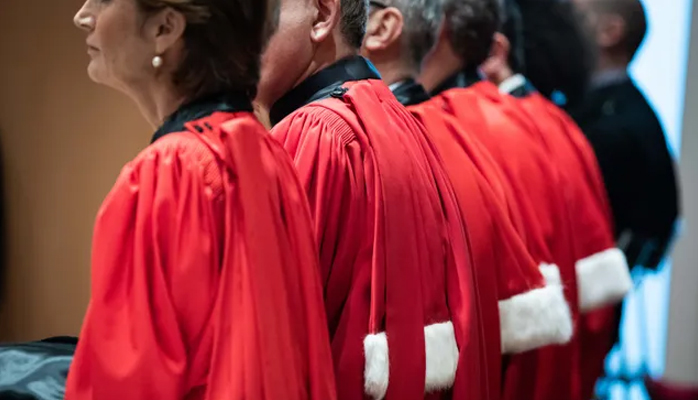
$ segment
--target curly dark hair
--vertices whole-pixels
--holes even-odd
[[[478,66],[486,60],[490,53],[494,35],[500,27],[501,8],[498,0],[444,0],[444,11],[448,37],[451,45],[467,66]]]
[[[238,91],[246,93],[250,99],[255,97],[260,71],[261,55],[272,28],[272,13],[277,10],[276,1],[266,0],[135,0],[145,16],[168,7],[179,11],[186,17],[187,25],[184,33],[185,53],[183,60],[174,74],[174,84],[188,98],[193,99],[210,94],[225,91]]]

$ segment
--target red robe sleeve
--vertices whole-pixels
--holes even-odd
[[[301,108],[275,126],[271,133],[292,156],[301,180],[308,194],[315,219],[317,240],[319,244],[338,390],[343,399],[363,399],[367,396],[407,399],[423,398],[425,389],[430,392],[448,388],[453,382],[458,355],[453,326],[448,319],[444,274],[447,231],[437,193],[423,159],[413,159],[408,155],[418,155],[420,150],[413,140],[405,130],[413,120],[401,107],[402,115],[396,115],[390,102],[397,103],[387,87],[380,83],[361,81],[352,84],[344,99],[328,98]]]
[[[614,228],[610,205],[600,168],[592,147],[574,121],[560,109],[539,95],[535,99],[544,104],[549,120],[556,122],[555,130],[562,133],[560,142],[553,143],[559,154],[570,154],[567,160],[571,174],[576,172],[579,194],[578,201],[584,203],[587,214],[578,214],[587,217],[582,223],[586,223],[582,228],[590,233],[584,247],[581,248],[576,267],[580,290],[580,307],[582,311],[588,311],[619,303],[632,288],[633,284],[629,273],[630,268],[622,251],[616,246],[613,234]]]
[[[428,102],[427,104],[409,108],[419,120],[424,123],[443,160],[447,172],[453,184],[458,202],[465,219],[474,265],[481,282],[492,282],[489,289],[480,289],[481,296],[497,296],[484,304],[492,304],[498,301],[501,333],[501,349],[504,353],[524,352],[535,348],[568,340],[572,330],[570,313],[560,285],[560,279],[553,267],[535,264],[509,217],[514,209],[505,205],[512,202],[505,182],[501,180],[488,156],[473,138],[469,136],[459,123]],[[489,339],[499,339],[499,332],[489,335]],[[498,343],[495,350],[500,350]]]
[[[202,175],[187,169],[189,154],[180,154],[169,140],[163,139],[125,167],[99,212],[94,232],[92,262],[92,296],[68,383],[66,399],[182,399],[190,389],[205,382],[206,376],[190,376],[187,367],[191,361],[187,344],[201,340],[210,317],[220,273],[219,268],[221,226],[216,217],[222,217],[221,190],[216,193],[203,190],[207,185]]]
[[[621,300],[632,287],[632,283],[627,262],[622,252],[615,245],[613,234],[613,223],[607,196],[600,170],[592,148],[579,128],[563,111],[539,94],[534,94],[518,100],[536,127],[542,141],[573,185],[568,202],[574,209],[572,221],[575,225],[576,270],[579,289],[580,308],[582,312],[578,326],[581,353],[581,398],[588,398],[592,395],[597,379],[603,372],[605,358],[614,344],[616,330],[619,322],[614,304]]]
[[[455,89],[440,95],[446,110],[457,118],[484,146],[500,167],[519,207],[527,234],[527,248],[536,261],[542,264],[554,262],[559,268],[552,269],[556,279],[561,278],[573,317],[577,316],[576,279],[572,251],[570,226],[561,194],[565,189],[555,169],[550,166],[548,159],[539,147],[510,116],[506,115],[502,96],[495,85],[485,82],[481,82],[468,89]],[[550,346],[511,357],[504,376],[503,398],[569,398],[564,396],[550,397],[538,397],[536,389],[565,388],[574,394],[576,390],[573,384],[577,361],[573,339],[567,346]],[[540,268],[545,273],[551,268]],[[568,340],[573,330],[569,329]],[[568,365],[569,369],[560,366]]]
[[[519,118],[528,125],[527,130],[536,140],[540,142],[558,167],[569,189],[563,193],[570,210],[570,221],[575,232],[574,247],[580,310],[585,312],[619,302],[632,287],[628,266],[622,251],[615,246],[609,208],[598,167],[594,161],[592,148],[584,139],[580,131],[562,111],[538,94],[534,94],[525,98],[516,100],[508,109],[511,114],[519,114]]]
[[[325,285],[325,290],[333,295],[327,299],[331,326],[335,312],[341,305],[331,303],[335,293],[346,293],[349,287],[343,287],[350,279],[351,271],[332,270],[335,266],[351,265],[355,256],[354,251],[359,249],[361,243],[359,237],[363,225],[355,220],[367,212],[367,189],[373,184],[370,174],[373,168],[370,160],[364,160],[361,147],[350,127],[346,124],[334,113],[321,107],[312,106],[273,127],[272,134],[292,157],[301,183],[307,193],[313,218],[316,238],[319,248],[322,281]],[[356,242],[350,239],[357,236]]]
[[[94,235],[92,269],[92,296],[65,394],[68,400],[107,399],[201,399],[242,398],[265,399],[335,399],[329,343],[327,338],[315,252],[307,206],[288,159],[264,134],[262,128],[248,116],[221,131],[215,119],[199,126],[203,134],[173,133],[157,141],[125,167],[98,214]],[[217,126],[215,133],[206,127]]]
[[[316,239],[319,247],[321,276],[324,287],[326,310],[334,358],[338,392],[345,399],[362,399],[364,395],[364,372],[363,340],[369,333],[370,296],[364,296],[371,291],[372,229],[369,202],[370,191],[374,184],[372,173],[373,165],[351,128],[335,113],[323,107],[309,105],[280,122],[271,131],[273,137],[278,140],[293,159],[300,181],[307,193],[314,222]],[[344,309],[351,309],[351,313],[344,313]]]

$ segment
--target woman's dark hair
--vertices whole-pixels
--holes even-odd
[[[260,69],[261,55],[271,30],[273,14],[276,10],[276,2],[264,0],[136,0],[139,7],[147,15],[169,7],[183,14],[188,22],[184,33],[185,53],[180,65],[174,74],[174,84],[183,95],[190,99],[225,91],[237,91],[246,93],[250,99],[255,98]]]

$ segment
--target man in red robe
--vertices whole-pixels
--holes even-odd
[[[258,99],[259,109],[268,109],[273,134],[291,154],[310,201],[320,253],[321,271],[339,395],[340,399],[363,400],[367,395],[376,399],[411,400],[444,396],[454,382],[475,380],[479,384],[471,385],[469,394],[479,399],[482,352],[480,342],[481,315],[463,222],[449,182],[420,125],[394,97],[371,64],[358,55],[366,25],[367,1],[353,0],[282,0],[277,30],[266,51]]]
[[[584,357],[580,359],[581,399],[592,397],[595,381],[602,373],[605,358],[613,345],[615,321],[612,305],[619,303],[632,286],[629,269],[623,252],[615,246],[612,217],[606,191],[597,161],[592,148],[576,124],[561,110],[535,90],[522,73],[525,67],[521,13],[516,3],[510,0],[505,3],[504,22],[500,33],[495,34],[491,55],[481,68],[492,82],[498,85],[500,91],[516,98],[517,107],[508,108],[510,113],[518,115],[527,126],[527,131],[545,147],[549,156],[559,168],[566,181],[570,183],[566,200],[572,209],[571,220],[575,233],[575,246],[576,270],[579,288],[579,301],[582,314],[578,328],[578,344]],[[550,4],[561,12],[573,13],[571,4]]]
[[[575,321],[578,314],[577,289],[573,247],[574,239],[569,210],[563,195],[566,183],[555,165],[551,164],[544,148],[530,136],[519,120],[507,112],[508,102],[515,101],[501,94],[495,85],[482,81],[478,67],[489,55],[493,36],[499,25],[500,6],[496,0],[447,0],[444,4],[444,23],[435,47],[426,58],[419,80],[434,96],[429,103],[453,116],[482,143],[501,169],[517,203],[526,233],[527,246],[537,263],[557,264]],[[505,383],[513,379],[528,385],[519,390],[524,393],[533,393],[540,382],[576,390],[572,372],[575,354],[569,346],[558,347],[568,350],[564,358],[554,352],[556,369],[550,373],[530,375],[530,365],[535,365],[537,358],[550,357],[551,347],[510,357],[506,370]],[[519,393],[508,394],[505,386],[504,397],[515,396]]]
[[[491,385],[486,398],[498,398],[500,390],[501,352],[510,353],[530,350],[536,347],[568,341],[572,331],[570,318],[560,285],[554,283],[542,289],[543,277],[528,253],[512,222],[519,219],[515,201],[510,194],[498,168],[482,145],[463,129],[455,119],[429,104],[422,104],[430,98],[422,86],[415,82],[420,63],[435,42],[441,16],[439,2],[430,2],[420,5],[410,0],[393,0],[381,2],[373,2],[363,51],[375,64],[399,101],[406,106],[427,128],[428,135],[438,150],[454,187],[459,206],[465,218],[473,256],[473,263],[481,283],[490,282],[490,286],[486,293],[488,305],[499,304],[499,313],[496,305],[490,313],[500,315],[487,327],[485,344],[489,362],[487,366]],[[544,270],[555,272],[554,266],[545,266]],[[458,397],[459,393],[456,386],[453,396]]]

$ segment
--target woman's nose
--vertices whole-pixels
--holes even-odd
[[[95,17],[91,14],[87,8],[87,1],[76,14],[73,19],[75,26],[81,29],[88,31],[94,29]]]

